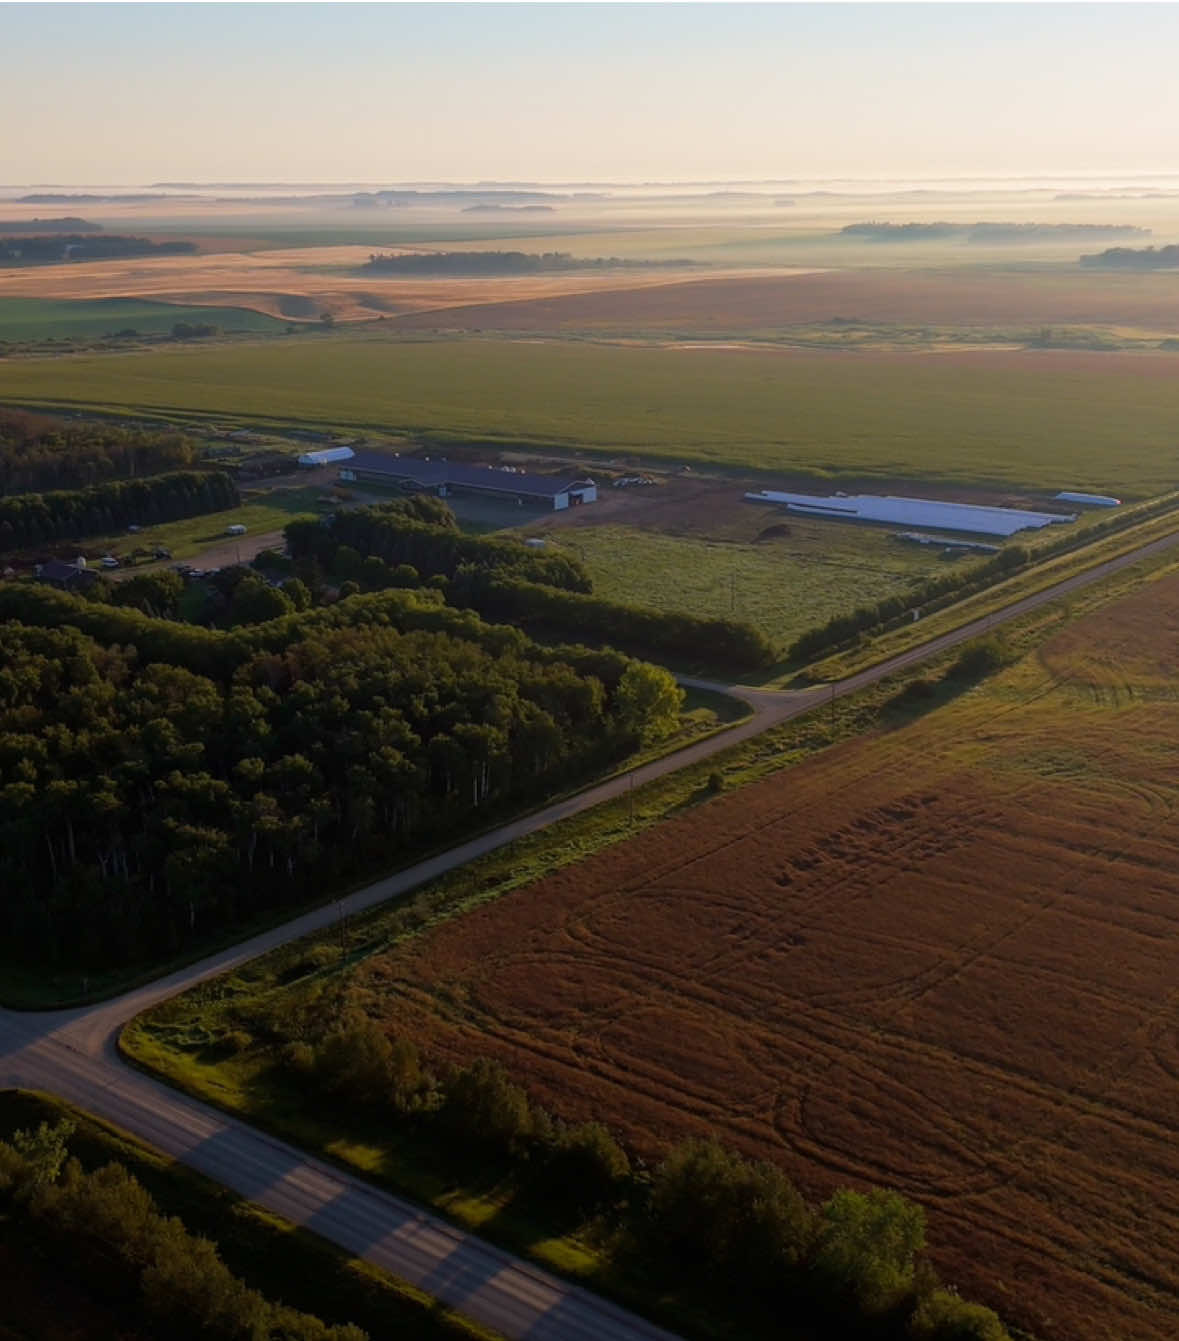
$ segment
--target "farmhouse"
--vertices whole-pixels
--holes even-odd
[[[360,451],[340,467],[339,478],[342,482],[372,483],[412,490],[428,490],[443,498],[453,494],[476,494],[557,510],[596,501],[598,489],[592,480],[568,476],[548,476],[528,473],[511,468],[499,468]]]

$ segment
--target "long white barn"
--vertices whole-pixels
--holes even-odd
[[[821,496],[766,490],[744,494],[748,501],[785,505],[790,512],[835,520],[858,520],[902,525],[908,527],[991,535],[1007,537],[1019,531],[1075,521],[1076,514],[1052,513],[894,496],[854,495]]]

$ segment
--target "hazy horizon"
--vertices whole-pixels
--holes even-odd
[[[1179,93],[1171,68],[1179,42],[1179,6],[1150,4],[854,4],[30,5],[5,6],[7,63],[0,115],[22,131],[0,144],[0,182],[15,184],[386,185],[393,183],[665,186],[897,181],[1133,180],[1172,173]]]

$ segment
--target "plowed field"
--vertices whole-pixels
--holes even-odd
[[[457,920],[369,964],[364,977],[388,1002],[388,1020],[444,1060],[496,1054],[546,1103],[568,1118],[602,1117],[648,1155],[683,1134],[712,1130],[749,1152],[777,1159],[814,1196],[850,1182],[892,1184],[926,1205],[936,1265],[949,1280],[1050,1341],[1170,1341],[1179,1326],[1179,776],[1178,769],[1179,579],[1170,578],[1068,628],[1034,656],[919,723],[835,748],[809,764],[717,801]]]
[[[1054,324],[1129,327],[1168,335],[1179,332],[1179,286],[1173,275],[1099,273],[1078,271],[1030,273],[883,270],[695,278],[681,282],[606,291],[527,296],[510,302],[489,294],[477,306],[410,312],[398,317],[399,326],[427,329],[471,328],[542,333],[582,330],[617,333],[621,331],[740,332],[769,331],[836,320],[858,324],[884,323],[905,326],[1028,328]]]

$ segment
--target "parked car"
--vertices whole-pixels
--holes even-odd
[[[109,569],[120,568],[120,559],[108,554],[103,556],[100,561],[102,567]]]
[[[247,527],[243,524],[238,523],[230,525],[226,529],[226,535],[239,536],[247,533]]]
[[[167,548],[162,546],[157,546],[154,551],[154,558],[158,560],[161,559],[172,559],[171,551]]]

